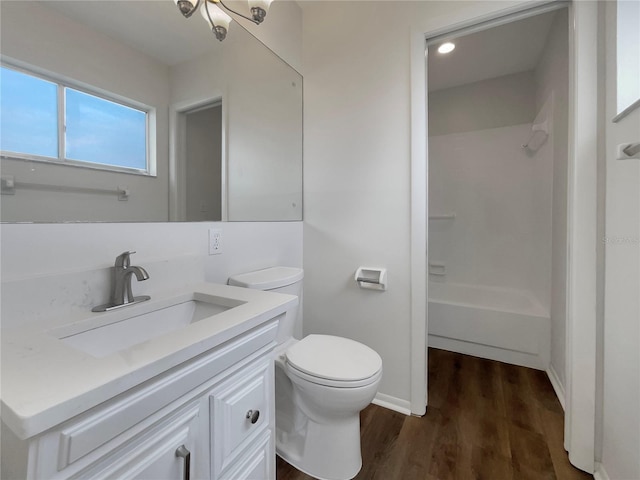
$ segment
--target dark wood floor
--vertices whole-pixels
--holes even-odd
[[[571,466],[563,447],[563,410],[545,373],[535,370],[435,349],[429,349],[429,405],[425,417],[410,417],[373,405],[366,408],[361,415],[361,427],[363,466],[356,479],[365,480],[460,480],[475,479],[498,480],[552,480],[592,479],[593,477]],[[296,470],[278,458],[277,480],[307,480],[312,478]]]

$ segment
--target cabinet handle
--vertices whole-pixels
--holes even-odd
[[[178,447],[175,453],[177,457],[181,457],[184,458],[184,471],[183,480],[190,480],[190,452],[184,445],[180,445],[182,446]]]
[[[249,410],[246,415],[246,419],[249,419],[252,424],[254,424],[258,421],[260,414],[259,410]]]

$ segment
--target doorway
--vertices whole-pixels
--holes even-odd
[[[564,400],[567,236],[568,96],[568,16],[567,7],[532,15],[503,24],[428,42],[428,85],[429,229],[428,282],[429,346],[546,371],[562,404]],[[444,45],[455,49],[441,54]]]
[[[185,217],[185,221],[220,221],[222,217],[222,199],[221,195],[222,175],[222,105],[218,103],[185,113],[185,136],[186,140],[185,157]]]
[[[567,270],[565,425],[565,447],[573,464],[584,470],[592,472],[594,468],[595,450],[596,367],[597,319],[596,305],[598,268],[596,256],[599,226],[596,212],[598,208],[597,169],[597,144],[598,132],[597,93],[598,89],[597,54],[598,9],[596,4],[581,2],[559,4],[555,2],[539,6],[532,2],[516,7],[506,8],[500,12],[424,33],[414,29],[411,38],[411,115],[412,231],[411,246],[412,268],[412,303],[411,409],[414,414],[423,414],[426,395],[426,352],[428,319],[427,314],[427,268],[424,250],[428,228],[427,223],[427,140],[423,134],[427,129],[426,95],[427,77],[425,65],[425,39],[441,38],[463,29],[486,28],[487,22],[509,23],[517,17],[524,18],[534,13],[541,13],[541,9],[568,6],[569,28],[569,100],[567,223],[567,243],[569,247]]]
[[[226,165],[224,159],[224,112],[221,98],[210,98],[178,105],[172,107],[170,117],[171,124],[170,173],[170,221],[225,221],[226,175]]]

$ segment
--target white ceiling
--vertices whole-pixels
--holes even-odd
[[[430,46],[428,50],[428,79],[429,91],[444,89],[510,74],[526,71],[534,69],[540,58],[556,11],[550,12],[453,39],[456,46],[455,50],[448,54],[438,54],[437,49],[438,45]]]
[[[198,11],[189,19],[183,18],[172,0],[119,1],[115,0],[45,0],[41,4],[124,43],[170,66],[175,65],[205,53],[220,46]],[[435,46],[429,48],[428,65],[430,91],[457,86],[499,76],[530,70],[538,64],[555,11],[454,39],[457,48],[448,55],[437,54]],[[233,41],[233,30],[243,28],[234,22],[225,42]]]
[[[122,42],[168,65],[172,66],[200,55],[219,47],[218,42],[199,12],[195,12],[191,18],[185,19],[180,13],[174,2],[170,0],[124,1],[104,0],[80,1],[76,0],[68,1],[49,0],[41,2],[42,6],[56,10],[63,15]],[[235,22],[230,29],[230,37],[234,28],[242,28]]]

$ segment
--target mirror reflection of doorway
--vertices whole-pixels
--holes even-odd
[[[185,112],[185,158],[186,208],[186,221],[220,221],[222,217],[222,105],[219,103]]]

